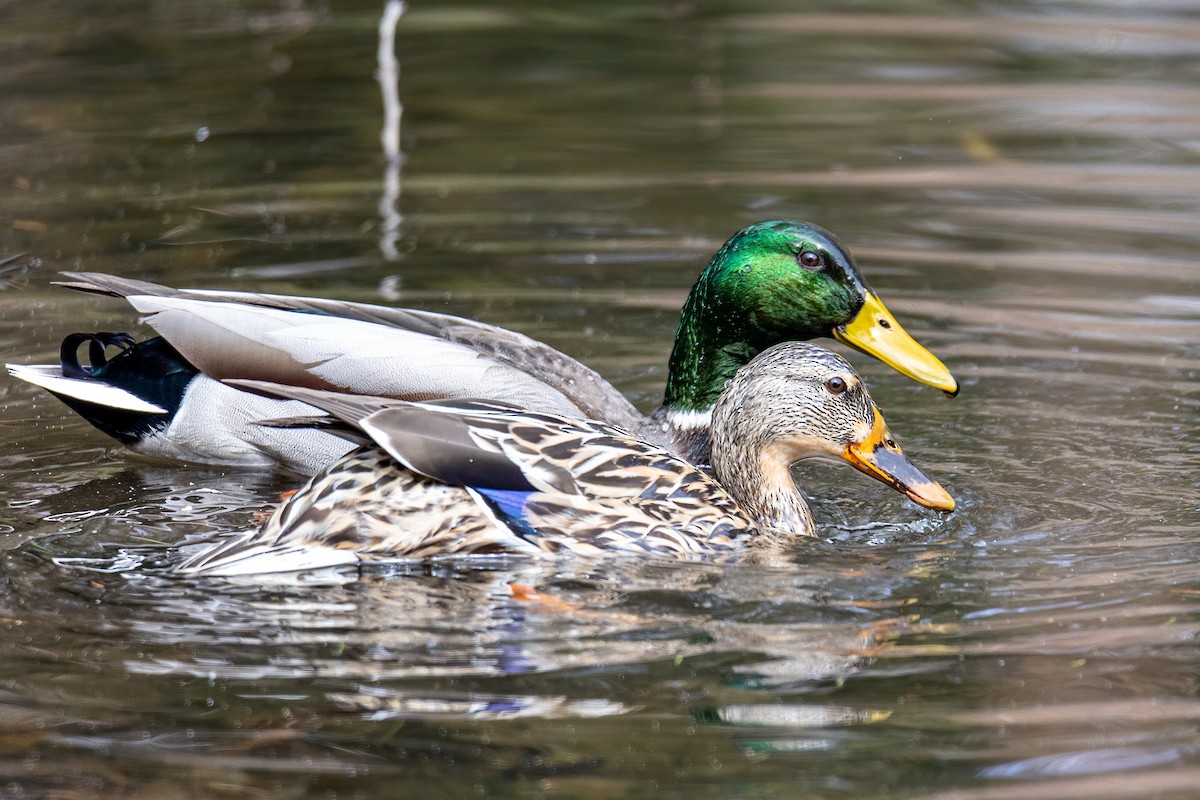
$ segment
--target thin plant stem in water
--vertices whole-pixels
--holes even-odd
[[[384,187],[378,208],[382,221],[380,248],[385,258],[390,261],[398,259],[397,243],[400,233],[402,218],[398,206],[400,191],[402,158],[400,132],[402,112],[398,86],[399,64],[395,54],[395,34],[398,23],[406,8],[404,0],[389,0],[379,24],[378,65],[376,76],[381,88],[384,116],[384,123],[381,133],[381,141],[384,158]]]

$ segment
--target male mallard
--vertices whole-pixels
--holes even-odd
[[[710,260],[685,302],[671,358],[663,406],[647,418],[596,373],[557,350],[518,333],[454,316],[340,301],[227,291],[178,290],[150,283],[94,273],[68,273],[70,288],[126,298],[162,337],[133,345],[126,334],[76,334],[65,339],[59,366],[8,366],[12,375],[48,389],[100,429],[143,454],[209,463],[253,465],[281,464],[309,474],[346,451],[345,443],[323,432],[269,430],[252,424],[257,420],[301,413],[300,406],[239,391],[219,381],[242,379],[404,399],[483,397],[512,405],[610,422],[699,463],[707,463],[709,417],[723,385],[750,358],[776,342],[831,336],[880,359],[908,376],[954,395],[959,385],[942,363],[908,335],[865,283],[849,254],[827,231],[795,220],[753,224],[733,236]],[[82,366],[75,349],[88,340],[92,363]],[[108,344],[122,349],[113,359],[104,357]]]
[[[590,556],[624,551],[683,556],[734,551],[763,536],[813,535],[813,518],[788,469],[799,458],[819,456],[842,459],[927,507],[949,512],[954,500],[904,456],[858,375],[843,358],[807,343],[787,342],[764,351],[738,371],[717,400],[712,417],[712,469],[716,477],[614,425],[544,412],[523,410],[489,401],[449,400],[420,403],[239,380],[238,385],[307,402],[332,415],[315,419],[366,445],[341,458],[287,500],[260,529],[202,551],[178,567],[181,572],[230,575],[300,570],[382,560],[502,552],[540,556],[561,552]],[[282,424],[314,424],[292,419]]]

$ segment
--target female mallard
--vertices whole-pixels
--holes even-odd
[[[813,345],[791,342],[773,346],[740,369],[719,397],[712,416],[712,467],[716,479],[692,464],[607,423],[519,409],[489,401],[451,400],[419,403],[246,381],[238,385],[311,403],[331,415],[316,420],[365,445],[341,458],[283,503],[262,528],[198,553],[179,567],[180,572],[231,575],[310,569],[372,561],[501,552],[536,555],[566,552],[588,556],[625,551],[682,556],[733,551],[762,536],[813,535],[813,518],[788,469],[799,458],[819,456],[842,459],[928,508],[951,511],[955,501],[904,456],[858,376],[844,359]],[[306,419],[281,424],[314,424]]]
[[[254,421],[296,414],[302,406],[241,392],[219,381],[243,379],[403,399],[481,397],[521,407],[609,422],[698,463],[707,463],[709,417],[723,384],[758,352],[779,341],[831,336],[878,358],[910,377],[954,394],[959,385],[943,364],[905,332],[866,284],[847,251],[827,232],[803,222],[775,221],[752,225],[733,236],[712,258],[685,302],[673,349],[663,406],[647,418],[601,377],[572,358],[521,334],[450,315],[320,299],[236,292],[185,290],[95,273],[71,273],[70,288],[126,298],[162,337],[131,346],[125,334],[76,334],[65,339],[59,366],[8,367],[13,375],[50,390],[97,427],[143,454],[209,463],[259,465],[279,463],[310,474],[347,450],[344,442],[323,432],[262,429]],[[82,365],[75,350],[84,340],[91,343],[91,365]],[[109,361],[104,354],[108,344],[123,350]]]

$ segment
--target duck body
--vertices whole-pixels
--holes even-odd
[[[647,417],[593,370],[555,349],[522,334],[452,315],[323,299],[242,292],[183,290],[99,273],[68,273],[70,289],[126,298],[166,342],[109,339],[121,352],[86,369],[65,346],[59,368],[8,366],[11,374],[52,391],[100,428],[142,454],[209,463],[254,466],[277,464],[311,474],[348,449],[343,441],[323,431],[255,429],[252,421],[297,413],[286,401],[252,396],[221,381],[245,378],[301,387],[410,400],[481,397],[519,407],[608,422],[701,465],[709,461],[709,427],[713,406],[726,381],[757,353],[779,341],[830,335],[876,356],[914,378],[954,393],[958,384],[940,361],[908,336],[867,287],[847,251],[829,234],[805,222],[775,221],[752,225],[735,235],[713,256],[685,303],[672,354],[663,406]],[[146,391],[167,351],[176,354],[179,377],[167,390]]]
[[[740,370],[720,397],[713,414],[713,475],[665,449],[608,423],[520,409],[491,401],[447,400],[418,403],[239,380],[240,387],[305,401],[329,416],[285,420],[281,425],[320,425],[361,445],[314,477],[284,503],[262,527],[194,555],[179,567],[179,572],[224,575],[302,570],[374,561],[497,553],[544,557],[560,554],[591,557],[624,552],[677,557],[713,557],[741,552],[752,544],[814,534],[812,517],[787,468],[796,458],[822,456],[843,459],[928,507],[950,510],[954,501],[902,455],[857,376],[844,360],[811,344],[785,343],[769,349]]]
[[[683,556],[729,552],[746,543],[755,525],[708,474],[663,451],[606,426],[494,405],[403,406],[404,401],[353,396],[352,403],[368,416],[384,409],[411,411],[413,419],[436,424],[438,415],[452,414],[464,425],[504,437],[501,448],[560,450],[570,453],[571,466],[553,465],[542,484],[538,467],[528,460],[529,479],[514,483],[499,476],[432,478],[412,469],[375,443],[352,450],[321,472],[281,506],[262,528],[194,556],[179,568],[181,572],[225,575],[314,569],[365,562],[495,554],[543,557],[557,554],[591,556],[617,552]],[[370,412],[372,401],[381,402],[382,407]]]

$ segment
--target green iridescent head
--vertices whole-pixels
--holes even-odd
[[[761,351],[781,341],[832,337],[881,359],[906,375],[954,394],[958,384],[940,361],[908,336],[867,285],[847,250],[829,232],[807,222],[775,220],[753,224],[734,235],[712,258],[685,303],[671,358],[664,406],[677,411],[704,411],[712,406],[727,380],[742,366]]]

